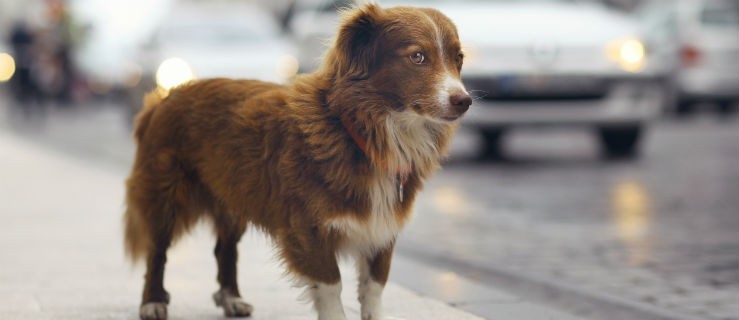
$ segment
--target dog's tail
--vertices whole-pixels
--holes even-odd
[[[135,164],[132,173],[127,182],[127,207],[123,218],[125,243],[125,251],[128,258],[134,263],[140,261],[149,251],[153,246],[153,242],[149,230],[149,223],[134,199],[136,196],[133,186],[137,175],[137,169]],[[149,126],[154,110],[162,101],[167,94],[158,89],[156,89],[144,95],[142,108],[138,113],[135,120],[134,132],[134,136],[138,143],[142,143],[146,132]]]
[[[130,260],[134,264],[141,260],[149,251],[149,250],[153,245],[148,228],[147,220],[145,222],[140,212],[138,212],[136,208],[133,208],[130,203],[124,215],[125,237],[125,249],[126,255]]]
[[[134,136],[139,143],[142,140],[151,119],[153,112],[154,108],[166,97],[166,93],[165,93],[160,89],[154,89],[145,95],[143,99],[143,105],[141,109],[136,116],[135,123]]]

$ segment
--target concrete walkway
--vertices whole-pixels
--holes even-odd
[[[107,167],[101,163],[74,157],[30,143],[0,129],[0,319],[137,319],[143,267],[130,265],[124,258],[121,232],[125,173],[118,167]],[[386,288],[384,300],[388,320],[409,319],[482,319],[447,304],[454,303],[487,318],[504,320],[539,319],[571,320],[575,318],[543,306],[529,303],[517,297],[477,285],[452,273],[426,266],[397,255],[391,277],[425,292],[435,298],[423,296],[391,282]],[[211,253],[214,242],[206,226],[201,226],[170,250],[165,285],[173,297],[169,309],[170,319],[223,319],[222,312],[213,305],[211,294],[217,289],[215,263]],[[239,279],[245,299],[256,307],[253,319],[316,319],[310,306],[297,300],[302,290],[292,287],[282,275],[282,269],[272,255],[269,242],[258,232],[250,230],[240,245]],[[353,267],[343,266],[345,308],[349,319],[359,319]]]
[[[121,230],[121,217],[123,205],[123,175],[24,143],[7,135],[0,134],[0,268],[0,319],[136,319],[142,282],[143,266],[131,267],[123,257]],[[171,250],[165,284],[173,298],[169,309],[171,319],[215,319],[223,317],[209,297],[217,288],[215,280],[215,262],[211,255],[213,240],[206,227],[202,225]],[[269,243],[262,235],[252,231],[241,244],[240,279],[245,299],[255,306],[254,319],[315,319],[310,306],[297,300],[301,290],[292,287],[281,275],[282,269],[272,257]],[[386,290],[385,299],[387,313],[397,319],[478,319],[435,300],[421,297],[391,282]],[[345,268],[344,300],[349,318],[357,319],[359,309],[355,297],[353,269]]]

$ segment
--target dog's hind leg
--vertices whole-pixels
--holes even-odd
[[[170,299],[169,293],[164,289],[163,282],[165,264],[167,259],[166,252],[172,240],[172,228],[167,225],[157,231],[152,229],[153,241],[153,246],[149,251],[147,255],[147,269],[145,277],[145,282],[140,313],[141,320],[163,320],[167,318],[167,305]]]
[[[216,305],[223,308],[224,315],[228,317],[243,317],[250,316],[253,311],[253,307],[249,304],[242,300],[239,290],[237,280],[237,269],[236,271],[238,256],[237,245],[246,227],[236,226],[233,224],[221,223],[217,222],[216,225],[218,235],[218,239],[214,251],[218,266],[218,273],[217,278],[221,289],[212,295]]]
[[[146,256],[147,268],[140,312],[140,318],[144,320],[162,320],[167,318],[167,305],[171,299],[163,284],[165,268],[167,258],[167,251],[171,244],[189,228],[197,220],[192,211],[187,211],[187,205],[178,200],[176,189],[160,192],[152,192],[153,196],[145,199],[149,201],[138,202],[137,211],[141,219],[146,221],[145,226],[139,236],[146,239]]]

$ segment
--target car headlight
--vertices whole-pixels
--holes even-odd
[[[606,49],[606,53],[609,59],[619,64],[622,69],[631,72],[638,72],[644,69],[646,62],[646,50],[644,44],[636,38],[624,38],[622,39],[616,40],[609,43]]]
[[[479,53],[476,47],[468,45],[463,46],[463,47],[462,51],[464,55],[464,61],[463,66],[467,67],[476,65],[479,61],[480,58]]]
[[[0,53],[0,82],[4,82],[9,80],[14,74],[16,69],[15,62],[13,58],[10,54],[6,53]]]
[[[169,90],[177,86],[192,80],[195,78],[192,70],[188,64],[182,58],[169,58],[162,62],[158,68],[156,74],[156,82],[162,89]]]
[[[293,56],[288,54],[284,54],[286,55],[281,56],[277,62],[276,68],[276,72],[278,76],[281,80],[285,80],[289,79],[293,77],[298,73],[299,67],[299,61]]]

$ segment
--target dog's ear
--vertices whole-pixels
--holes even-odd
[[[377,39],[380,33],[380,26],[379,26],[382,9],[375,4],[369,3],[357,8],[349,9],[342,12],[343,22],[341,25],[336,39],[334,57],[336,65],[336,77],[348,77],[352,79],[363,79],[368,77],[373,69],[377,61]]]

